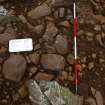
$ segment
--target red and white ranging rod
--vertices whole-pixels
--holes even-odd
[[[78,82],[78,67],[77,54],[77,28],[76,30],[77,26],[77,23],[76,25],[77,20],[76,15],[76,6],[74,1],[74,74],[75,72],[74,76],[76,89],[76,93],[77,95]]]

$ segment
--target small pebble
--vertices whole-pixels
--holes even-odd
[[[78,68],[78,69],[81,73],[82,70],[82,67],[79,63]]]
[[[62,71],[60,76],[59,77],[60,81],[61,79],[62,81],[67,80],[68,75],[67,72],[63,71]]]
[[[95,59],[96,59],[96,54],[94,53],[92,53],[92,58]]]
[[[18,100],[20,96],[19,95],[18,93],[15,94],[14,95],[13,93],[12,98],[14,102]]]
[[[21,97],[21,98],[25,98],[28,94],[27,88],[23,85],[24,86],[21,86],[18,90],[18,92]]]
[[[89,62],[88,67],[89,70],[93,69],[94,65],[94,63],[93,62]]]
[[[101,31],[101,26],[99,25],[95,25],[94,30],[97,31]]]
[[[100,58],[99,61],[99,63],[104,63],[105,61],[104,59]]]
[[[94,34],[92,32],[88,32],[85,34],[89,37],[93,37]]]

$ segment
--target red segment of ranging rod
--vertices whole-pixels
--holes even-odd
[[[74,77],[75,81],[74,79],[75,83],[77,83],[75,82],[79,83],[78,76],[78,62],[79,61],[75,60],[74,65],[74,70],[75,76]]]

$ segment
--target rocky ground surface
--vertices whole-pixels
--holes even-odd
[[[55,80],[59,82],[62,86],[69,87],[74,93],[73,83],[72,83],[74,76],[73,77],[74,72],[73,71],[74,59],[73,36],[73,0],[0,0],[0,3],[7,11],[6,15],[2,15],[2,11],[0,9],[0,105],[37,105],[31,102],[28,96],[28,92],[27,88],[25,84],[27,80],[31,79],[42,80]],[[93,94],[96,89],[101,95],[105,101],[105,1],[105,0],[77,0],[76,8],[77,10],[77,30],[78,38],[77,36],[78,45],[78,49],[79,77],[80,83],[78,91],[78,94],[83,96],[86,98],[92,96],[97,100],[102,100],[97,98],[100,94]],[[17,38],[33,38],[33,43],[34,49],[32,52],[14,53],[8,53],[8,44],[9,40]],[[95,105],[92,100],[90,105]],[[91,99],[88,98],[89,103]],[[98,103],[97,105],[101,105],[102,104]]]

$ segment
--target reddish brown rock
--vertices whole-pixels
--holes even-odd
[[[30,77],[36,73],[38,69],[36,68],[38,67],[33,66],[28,69],[29,74],[29,78]]]
[[[46,54],[42,55],[41,59],[41,63],[45,70],[46,69],[47,69],[55,71],[59,70],[63,70],[65,65],[65,60],[63,56],[55,54]]]
[[[37,19],[43,17],[43,16],[47,16],[47,15],[51,14],[51,10],[49,6],[45,3],[43,3],[43,4],[28,12],[28,16],[33,19]]]
[[[5,44],[6,44],[10,41],[9,40],[13,39],[17,37],[17,34],[15,30],[9,27],[10,28],[7,28],[3,34],[0,34],[0,43]]]
[[[62,71],[59,76],[58,79],[62,81],[67,80],[68,76],[67,72],[63,71]]]
[[[58,53],[63,54],[69,53],[68,52],[68,43],[67,38],[60,35],[58,35],[55,42],[55,45],[54,45]]]
[[[50,22],[47,24],[46,30],[43,36],[43,39],[46,41],[52,42],[54,38],[57,34],[58,33],[58,29],[56,27],[54,23]],[[50,28],[49,29],[49,27],[50,27]]]
[[[53,79],[54,77],[55,76],[51,74],[43,73],[39,72],[35,77],[36,80],[48,80],[48,81]]]
[[[23,76],[26,69],[26,62],[23,56],[19,55],[11,55],[10,58],[9,58],[4,62],[3,67],[3,73],[6,79],[12,80],[16,82],[18,82],[22,79],[22,75]]]
[[[40,55],[36,53],[32,53],[34,54],[30,54],[29,56],[32,63],[37,65],[39,63],[39,59]]]
[[[67,58],[68,63],[71,65],[75,64],[74,63],[74,56],[71,54],[69,54]]]

